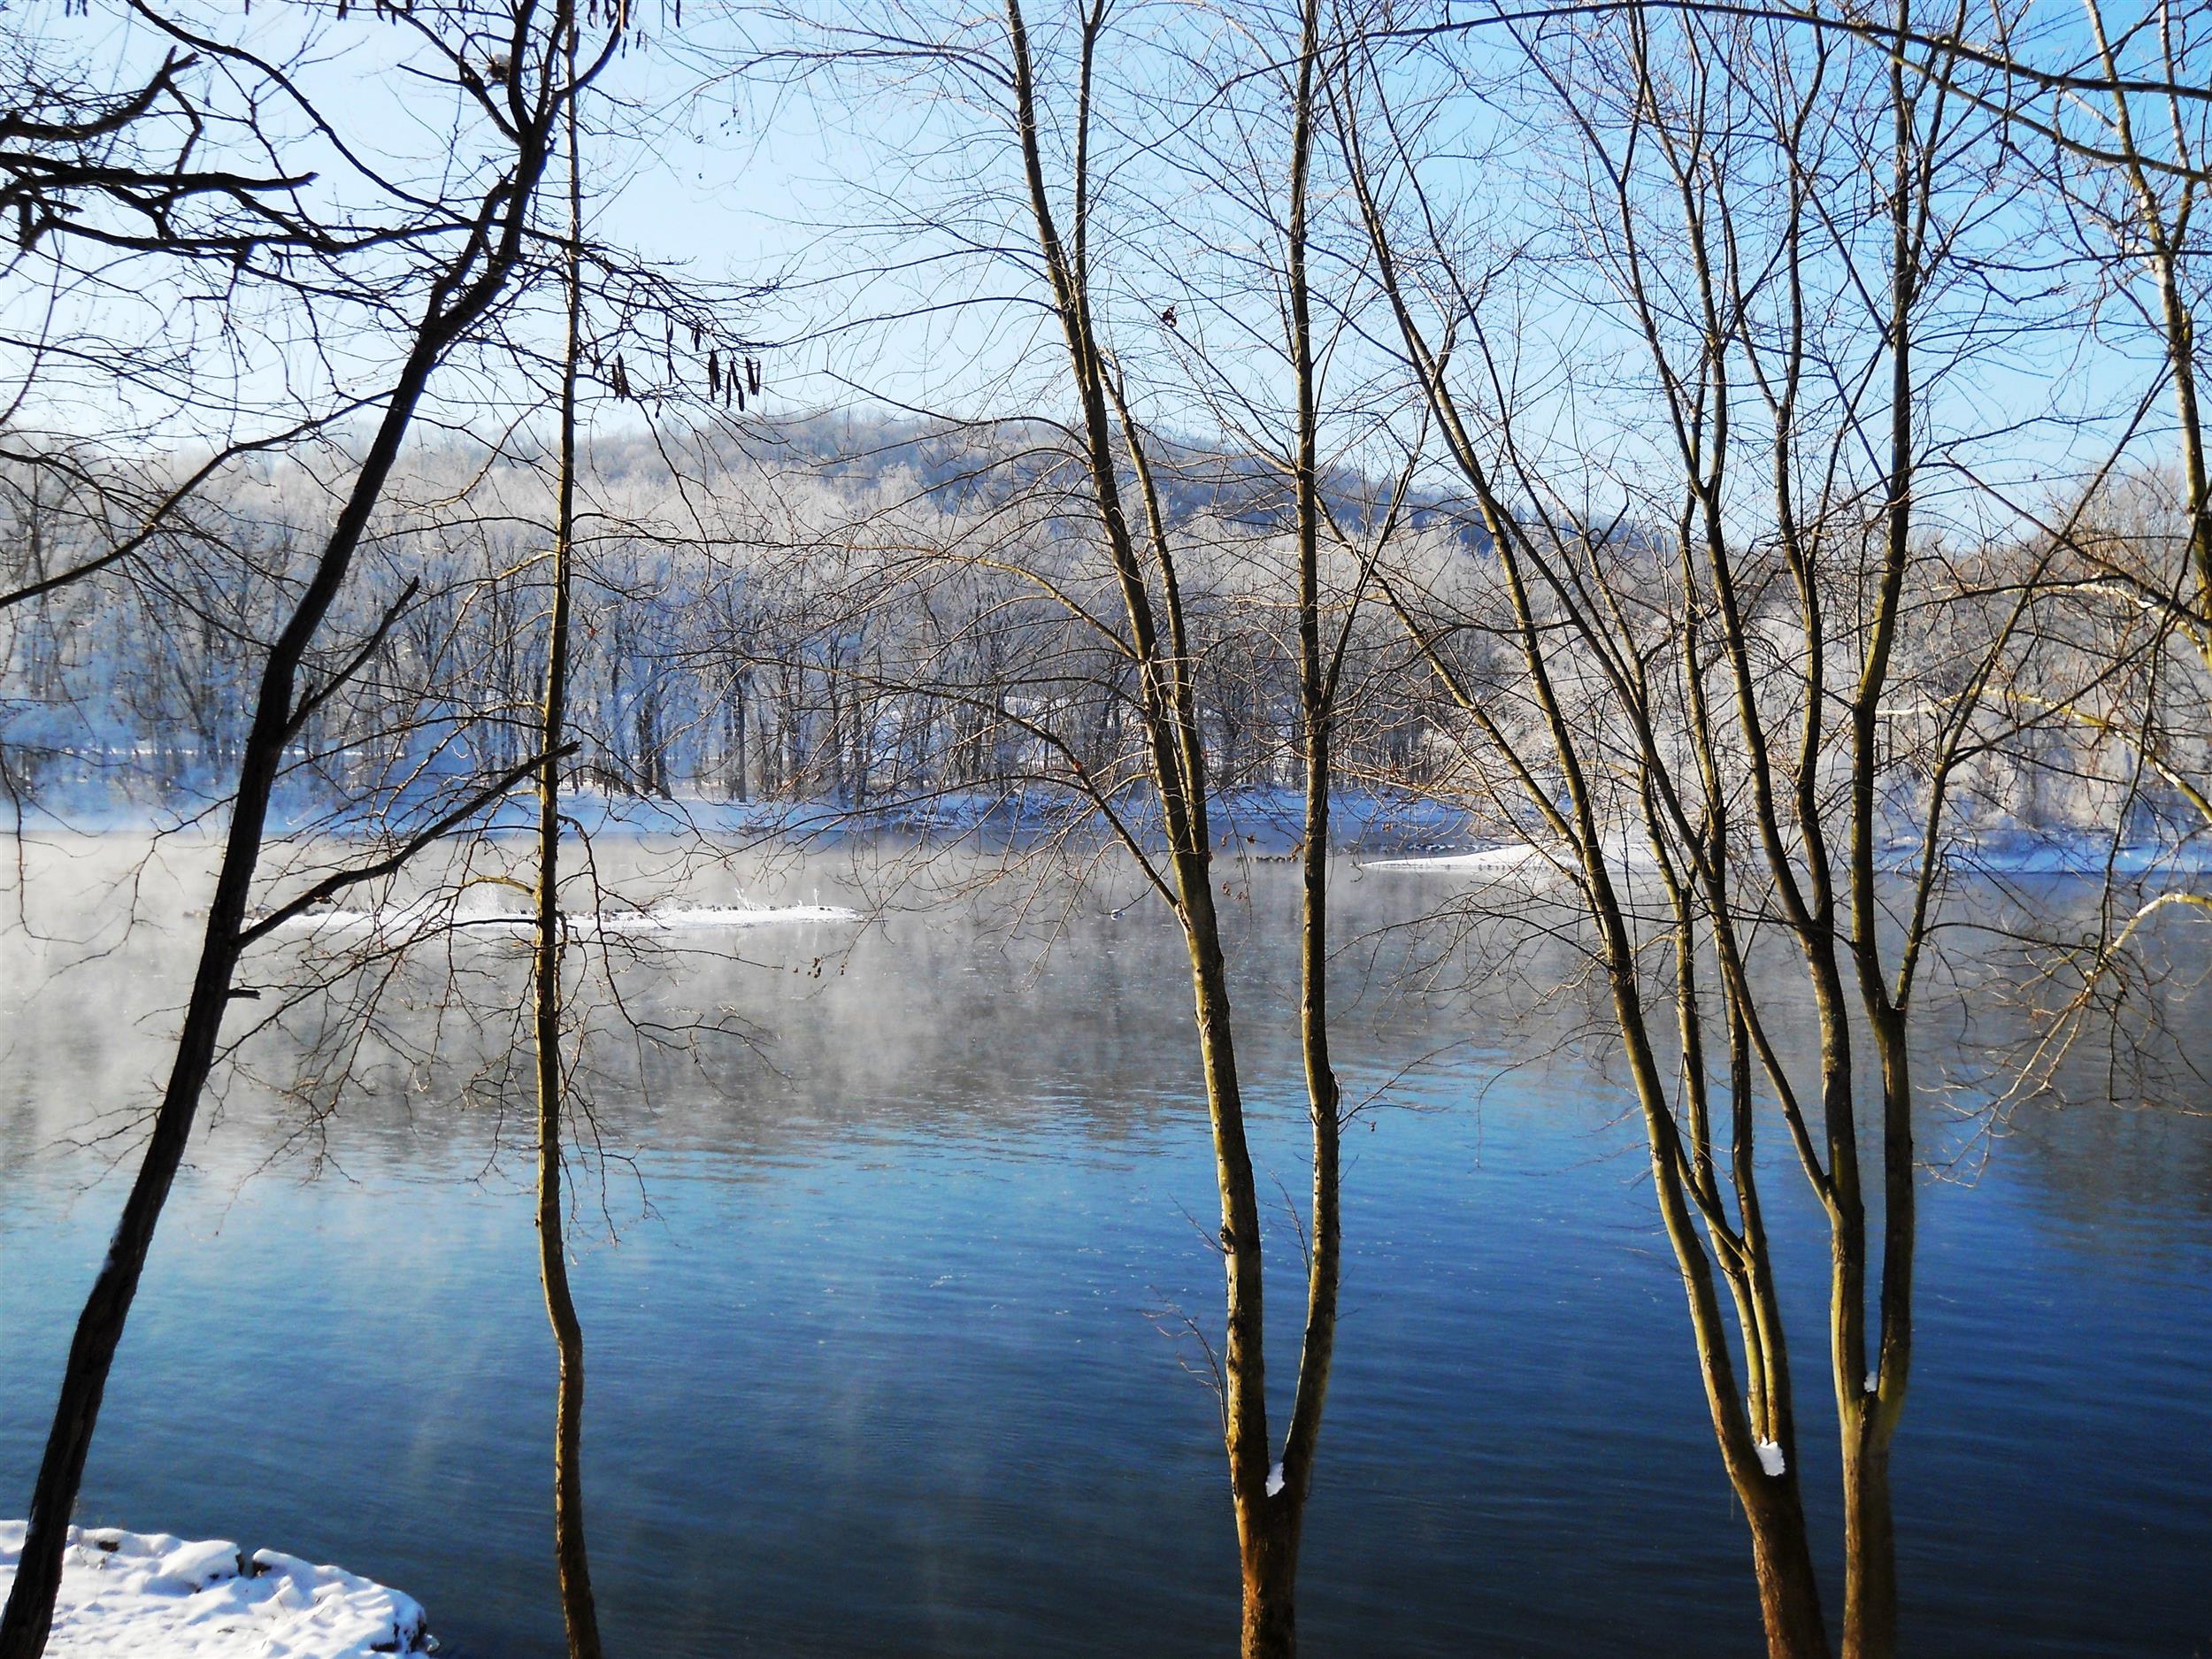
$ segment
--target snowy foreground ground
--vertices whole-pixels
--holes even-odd
[[[186,1541],[170,1535],[72,1527],[55,1622],[46,1651],[50,1659],[359,1659],[430,1652],[425,1610],[411,1598],[358,1576],[265,1548],[248,1555],[230,1541]],[[0,1596],[12,1585],[25,1531],[24,1522],[0,1522]]]

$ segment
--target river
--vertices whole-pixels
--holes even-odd
[[[1022,879],[980,894],[905,895],[884,919],[683,940],[621,969],[634,1012],[664,1027],[657,1046],[603,1041],[588,1080],[606,1156],[579,1156],[575,1283],[588,1341],[588,1542],[610,1652],[662,1659],[756,1655],[1194,1655],[1231,1651],[1238,1586],[1225,1480],[1202,1343],[1220,1321],[1217,1215],[1179,941],[1156,902],[1125,910]],[[1305,1546],[1300,1624],[1314,1655],[1756,1654],[1748,1555],[1696,1385],[1679,1279],[1658,1228],[1640,1131],[1598,1040],[1544,995],[1453,969],[1415,992],[1399,923],[1450,894],[1445,879],[1365,874],[1344,865],[1340,1044],[1349,1099],[1372,1100],[1348,1140],[1346,1313]],[[81,1519],[279,1548],[373,1576],[422,1600],[448,1652],[469,1659],[554,1655],[560,1643],[550,1551],[552,1348],[535,1281],[524,1102],[465,1085],[503,1048],[514,955],[478,941],[453,949],[474,1009],[439,1008],[420,964],[386,1012],[396,1041],[442,1057],[411,1075],[383,1064],[311,1136],[280,1094],[319,1015],[262,1038],[206,1120],[158,1236],[86,1474]],[[1976,1134],[1969,1101],[1929,1107],[1917,1349],[1896,1472],[1907,1652],[1924,1655],[2202,1655],[2212,1642],[2212,1122],[2125,1100],[2020,1110],[1995,1137]],[[34,869],[35,899],[0,942],[10,1043],[0,1086],[0,1512],[22,1512],[73,1319],[122,1196],[109,1114],[146,1101],[189,958],[194,859],[171,848],[135,887],[138,925],[119,930],[112,848]],[[1299,1313],[1287,1194],[1303,1194],[1302,1096],[1287,1000],[1294,889],[1283,866],[1238,874],[1240,1025],[1269,1210],[1274,1416],[1285,1410]],[[1804,1181],[1771,1162],[1764,1187],[1786,1271],[1816,1548],[1832,1568],[1840,1544],[1823,1359],[1824,1241]],[[783,885],[866,904],[844,860],[829,855]]]

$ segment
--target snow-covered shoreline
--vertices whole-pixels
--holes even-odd
[[[2116,849],[2106,839],[2080,836],[2038,836],[2011,833],[1978,841],[1962,838],[1942,847],[1943,863],[1956,874],[1999,877],[2101,877],[2108,872],[2122,879],[2183,876],[2212,872],[2212,850],[2200,843],[2177,848],[2128,844]],[[1363,859],[1360,869],[1373,872],[1509,876],[1539,881],[1572,872],[1575,856],[1566,846],[1510,842],[1458,852]],[[1655,873],[1659,866],[1648,848],[1622,834],[1605,840],[1606,862],[1617,873],[1632,876]],[[1909,874],[1917,869],[1923,851],[1916,843],[1896,843],[1877,849],[1878,867],[1889,873]]]
[[[382,1655],[433,1652],[425,1611],[413,1599],[360,1576],[267,1548],[249,1554],[227,1540],[188,1541],[171,1535],[71,1526],[48,1659],[379,1659]],[[0,1597],[12,1586],[26,1532],[25,1522],[0,1520]]]

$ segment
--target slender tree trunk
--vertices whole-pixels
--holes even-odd
[[[1176,858],[1192,965],[1194,1010],[1213,1133],[1222,1219],[1219,1243],[1224,1256],[1226,1300],[1224,1363],[1225,1440],[1248,1582],[1256,1570],[1251,1550],[1267,1548],[1271,1448],[1265,1409],[1263,1253],[1256,1185],[1242,1118],[1240,1077],[1233,1042],[1226,967],[1210,884],[1210,861],[1198,836],[1200,845]]]
[[[602,1648],[587,1553],[583,1506],[581,1442],[585,1379],[582,1330],[570,1287],[565,1256],[563,1173],[565,1086],[561,1061],[563,936],[559,906],[560,750],[565,740],[573,538],[577,386],[581,304],[580,172],[574,100],[567,114],[570,220],[566,255],[566,331],[559,404],[559,467],[545,686],[541,709],[534,1027],[538,1118],[536,1225],[542,1290],[559,1359],[556,1417],[555,1516],[557,1571],[570,1659],[600,1659]],[[565,51],[569,73],[574,77],[573,35]]]
[[[1245,1658],[1295,1653],[1294,1588],[1299,1546],[1333,1367],[1341,1272],[1341,1101],[1329,1043],[1328,926],[1333,728],[1339,655],[1324,649],[1318,544],[1321,519],[1318,477],[1319,395],[1308,268],[1308,194],[1318,54],[1318,0],[1304,0],[1294,111],[1287,244],[1292,352],[1298,396],[1294,486],[1298,549],[1299,715],[1304,761],[1300,962],[1300,1037],[1308,1096],[1312,1166],[1311,1222],[1307,1271],[1307,1309],[1279,1484],[1257,1552],[1248,1548],[1245,1578]]]
[[[740,803],[749,800],[748,771],[748,716],[746,680],[741,676],[733,684],[731,724],[732,747],[729,782],[731,797]]]
[[[1732,1485],[1743,1506],[1752,1539],[1755,1571],[1770,1659],[1828,1659],[1832,1650],[1821,1606],[1795,1470],[1786,1462],[1779,1474],[1768,1473],[1752,1441],[1756,1430],[1739,1394],[1708,1255],[1698,1239],[1681,1172],[1683,1156],[1667,1107],[1633,976],[1631,933],[1605,872],[1578,780],[1573,785],[1584,841],[1589,849],[1585,860],[1611,967],[1617,1025],[1624,1038],[1647,1129],[1654,1187],[1666,1232],[1681,1272],[1710,1417]],[[1791,1444],[1786,1430],[1772,1427],[1786,1458]]]
[[[1905,1048],[1904,984],[1892,1002],[1879,954],[1875,840],[1878,714],[1899,622],[1916,481],[1912,403],[1916,389],[1910,328],[1918,296],[1919,219],[1926,206],[1918,174],[1917,118],[1907,85],[1905,62],[1911,0],[1897,0],[1889,85],[1893,112],[1893,262],[1891,308],[1890,455],[1886,483],[1885,559],[1874,623],[1854,706],[1851,873],[1854,939],[1860,992],[1879,1061],[1882,1088],[1884,1235],[1875,1355],[1869,1371],[1865,1340],[1846,1351],[1838,1380],[1845,1498],[1846,1576],[1843,1659],[1894,1659],[1897,1638],[1897,1586],[1888,1448],[1903,1400],[1910,1350],[1915,1227],[1910,1075]],[[1865,1250],[1863,1223],[1852,1312],[1864,1324]]]
[[[1317,1232],[1327,1231],[1309,1279],[1309,1330],[1319,1333],[1302,1371],[1282,1466],[1273,1463],[1266,1407],[1262,1232],[1232,1029],[1229,987],[1213,879],[1207,803],[1211,767],[1203,745],[1179,580],[1142,440],[1095,334],[1089,294],[1087,151],[1092,73],[1108,9],[1100,4],[1085,12],[1072,184],[1072,244],[1063,241],[1045,178],[1028,36],[1020,0],[1005,0],[1018,141],[1040,250],[1065,338],[1090,482],[1129,632],[1147,747],[1171,856],[1173,902],[1189,951],[1197,1032],[1216,1158],[1227,1307],[1221,1367],[1224,1439],[1238,1531],[1242,1584],[1241,1650],[1245,1659],[1291,1659],[1295,1653],[1294,1581],[1302,1517],[1333,1340],[1336,1243],[1335,1087],[1322,1033],[1326,1002],[1316,998],[1305,1052],[1329,1110],[1317,1116]],[[1310,357],[1302,391],[1302,509],[1315,521]],[[1142,554],[1124,504],[1119,472],[1125,454],[1142,495],[1148,532]],[[1310,142],[1316,0],[1308,0],[1301,145]],[[1308,810],[1325,848],[1326,746],[1318,750],[1323,806]],[[1321,887],[1310,890],[1308,931],[1317,934],[1326,918]],[[1315,995],[1323,949],[1312,960],[1305,995]]]
[[[1782,1479],[1770,1483],[1778,1489],[1769,1494],[1739,1487],[1752,1539],[1755,1579],[1770,1659],[1826,1659],[1831,1651],[1795,1471],[1790,1469]]]
[[[1880,1058],[1884,1100],[1885,1202],[1878,1356],[1855,1403],[1855,1433],[1846,1432],[1844,1475],[1847,1558],[1844,1659],[1891,1659],[1897,1650],[1899,1625],[1895,1537],[1890,1474],[1891,1448],[1909,1380],[1913,1332],[1912,1289],[1916,1242],[1916,1195],[1914,1189],[1914,1144],[1910,1118],[1912,1088],[1905,1013],[1878,995],[1870,1011]]]
[[[1870,1401],[1862,1409],[1864,1421],[1847,1448],[1843,1469],[1845,1507],[1846,1594],[1844,1659],[1888,1659],[1896,1653],[1897,1628],[1895,1552],[1887,1437],[1874,1432],[1877,1409]]]
[[[1240,1516],[1240,1553],[1242,1563],[1242,1613],[1240,1632],[1240,1659],[1293,1659],[1296,1653],[1295,1582],[1301,1530],[1300,1509],[1280,1493],[1256,1513]]]

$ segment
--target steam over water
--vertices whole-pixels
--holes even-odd
[[[599,1042],[588,1079],[607,1158],[580,1157],[576,1284],[588,1344],[588,1500],[594,1575],[611,1651],[638,1655],[1219,1655],[1234,1640],[1237,1565],[1202,1331],[1219,1325],[1218,1222],[1181,945],[1157,904],[1046,902],[1010,941],[1008,890],[854,928],[818,923],[641,946],[619,982],[674,1046]],[[1748,1556],[1697,1387],[1678,1276],[1656,1224],[1640,1129],[1548,956],[1470,989],[1463,959],[1418,997],[1400,972],[1432,943],[1369,933],[1440,902],[1448,881],[1345,870],[1340,1048],[1348,1100],[1386,1092],[1348,1139],[1346,1312],[1302,1572],[1301,1632],[1314,1655],[1755,1654]],[[393,1037],[438,1059],[408,1072],[386,1058],[315,1137],[273,1092],[335,1016],[313,1007],[248,1047],[249,1069],[206,1113],[115,1368],[80,1519],[273,1546],[391,1583],[423,1601],[449,1651],[478,1659],[558,1652],[550,1525],[552,1348],[534,1278],[525,1096],[465,1090],[504,1048],[519,974],[511,941],[443,945],[390,996]],[[1992,1141],[1930,1105],[1915,1379],[1896,1455],[1908,1652],[1924,1655],[2193,1655],[2212,1650],[2212,1122],[2121,1102],[2024,1110]],[[9,1045],[0,1079],[0,1514],[22,1511],[73,1318],[122,1196],[112,1114],[148,1102],[191,960],[197,852],[172,842],[120,929],[115,844],[44,849],[0,948]],[[1270,1212],[1271,1396],[1279,1434],[1301,1311],[1287,1202],[1304,1208],[1303,1102],[1291,1018],[1293,881],[1273,864],[1236,874],[1240,1033]],[[1837,1559],[1822,1228],[1773,1125],[1764,1191],[1790,1286],[1802,1463],[1824,1563]],[[688,901],[871,903],[841,858],[772,879],[697,875]],[[1947,1024],[1961,1045],[1994,1042],[1995,1013]],[[439,1010],[428,988],[451,968],[470,1002]],[[234,1033],[276,1009],[274,992],[234,1016]],[[741,1024],[752,1047],[686,1033]]]

